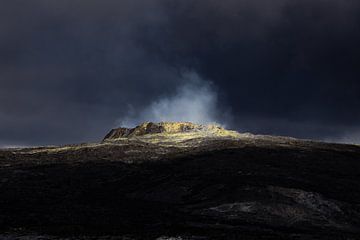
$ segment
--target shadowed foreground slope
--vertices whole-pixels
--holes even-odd
[[[19,236],[23,234],[45,234],[55,236],[116,236],[120,239],[166,239],[171,236],[180,239],[360,239],[360,146],[321,143],[281,137],[259,136],[228,131],[216,126],[204,126],[187,123],[145,123],[136,129],[113,129],[101,143],[39,148],[4,150],[0,151],[0,227],[5,236]]]

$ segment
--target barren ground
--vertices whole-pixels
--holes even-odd
[[[360,239],[360,147],[355,145],[330,144],[280,137],[245,135],[207,135],[196,133],[173,134],[161,133],[131,138],[121,138],[100,143],[51,147],[0,150],[0,220],[0,239],[178,239]]]

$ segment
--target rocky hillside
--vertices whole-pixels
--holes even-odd
[[[284,137],[264,136],[237,133],[215,125],[198,125],[190,123],[152,123],[148,122],[133,128],[112,129],[100,143],[21,149],[0,150],[0,234],[0,238],[35,239],[41,234],[50,239],[213,239],[360,239],[360,146],[316,142]]]

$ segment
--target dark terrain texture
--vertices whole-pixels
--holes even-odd
[[[259,136],[223,132],[213,135],[200,129],[192,136],[194,129],[180,127],[180,131],[167,132],[157,130],[153,137],[149,131],[142,137],[106,139],[101,144],[88,144],[58,147],[0,150],[0,233],[0,239],[38,239],[39,234],[48,236],[40,239],[229,239],[360,239],[360,146],[322,143],[281,137]]]

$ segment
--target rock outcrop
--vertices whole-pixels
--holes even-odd
[[[189,122],[163,122],[157,123],[149,122],[145,122],[133,128],[125,128],[121,127],[119,128],[113,129],[105,136],[104,140],[113,140],[121,138],[126,138],[137,137],[146,135],[151,134],[160,134],[158,133],[170,134],[187,133],[194,132],[213,133],[215,134],[234,133],[233,131],[229,131],[218,125],[212,124],[206,125],[196,124]]]

